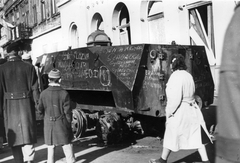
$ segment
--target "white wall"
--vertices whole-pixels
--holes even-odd
[[[62,40],[61,28],[60,28],[58,29],[57,29],[48,33],[44,34],[39,37],[34,38],[32,44],[32,55],[33,63],[35,62],[36,58],[37,57],[44,54],[45,53],[49,53],[62,50],[62,45],[63,47]]]

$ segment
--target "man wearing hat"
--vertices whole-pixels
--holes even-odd
[[[1,65],[0,72],[0,112],[4,113],[5,126],[8,143],[12,150],[13,156],[16,163],[33,162],[35,153],[34,144],[37,140],[36,135],[35,104],[38,102],[39,94],[38,85],[36,72],[34,66],[24,62],[21,59],[18,55],[18,46],[14,45],[7,48],[8,57],[8,62]]]
[[[43,91],[40,95],[38,109],[40,113],[44,114],[44,138],[45,142],[48,146],[48,156],[47,163],[54,163],[54,150],[55,146],[60,145],[62,146],[64,154],[65,154],[67,163],[75,163],[75,158],[73,152],[71,141],[73,137],[71,127],[72,115],[70,103],[70,98],[68,92],[63,89],[60,85],[61,79],[61,75],[59,69],[54,69],[49,72],[48,77],[49,87]]]

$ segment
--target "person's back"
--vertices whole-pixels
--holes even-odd
[[[48,163],[54,163],[54,150],[55,146],[61,145],[63,149],[64,153],[66,157],[67,163],[71,163],[75,162],[75,158],[73,152],[71,141],[73,137],[73,134],[71,130],[72,112],[71,113],[70,99],[69,95],[60,85],[61,78],[59,70],[53,68],[48,75],[49,79],[49,87],[42,92],[39,100],[38,111],[42,114],[44,114],[44,138],[45,142],[48,146]]]
[[[5,82],[10,82],[10,83],[6,85],[6,91],[10,92],[13,91],[17,92],[22,91],[27,91],[32,90],[32,83],[29,83],[29,79],[35,71],[34,66],[31,65],[24,62],[17,58],[13,58],[15,59],[11,59],[7,62],[1,66],[2,71],[2,75],[4,75],[4,78]],[[21,87],[19,87],[19,83],[21,83]],[[34,77],[36,78],[35,74]]]
[[[170,68],[172,72],[173,72],[169,78],[167,83],[166,90],[167,103],[165,111],[166,111],[166,125],[163,142],[163,149],[161,157],[158,159],[150,159],[148,163],[166,163],[169,156],[172,151],[176,152],[180,150],[198,149],[200,155],[203,162],[209,163],[209,162],[205,147],[202,141],[202,133],[205,133],[208,137],[209,141],[211,141],[205,123],[203,116],[200,109],[195,101],[194,97],[195,87],[194,81],[192,75],[186,71],[187,67],[185,63],[185,58],[180,54],[175,54],[170,57]]]
[[[66,144],[70,143],[72,138],[72,134],[70,134],[71,125],[71,118],[70,101],[68,93],[59,86],[50,86],[42,92],[40,96],[40,104],[44,104],[44,132],[45,144],[50,145],[59,145]],[[51,120],[51,116],[57,119],[55,121]],[[69,134],[65,134],[65,133],[69,133]]]
[[[9,58],[7,62],[1,65],[0,72],[0,111],[3,110],[4,111],[4,115],[6,134],[8,138],[8,144],[12,149],[15,161],[20,163],[24,160],[29,161],[33,161],[34,157],[34,151],[33,144],[37,142],[36,135],[35,105],[39,97],[37,77],[34,66],[23,62],[19,56],[17,55],[17,51],[14,49],[9,51]],[[22,153],[23,147],[28,152]]]
[[[183,98],[194,98],[195,88],[195,84],[193,78],[191,74],[185,70],[180,70],[173,72],[173,74],[171,75],[171,79],[174,84],[181,85],[178,87],[182,88],[182,94]],[[169,80],[168,82],[170,82]]]

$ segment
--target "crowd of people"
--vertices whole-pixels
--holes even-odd
[[[36,110],[44,116],[44,140],[48,147],[48,152],[47,163],[54,163],[54,147],[61,145],[65,154],[67,163],[74,163],[75,159],[71,142],[73,135],[71,131],[71,126],[72,116],[70,104],[70,99],[67,91],[63,90],[60,85],[61,78],[61,74],[59,70],[55,69],[49,72],[48,76],[49,84],[48,88],[40,93],[39,89],[38,78],[35,67],[32,64],[31,56],[25,51],[20,56],[20,46],[16,44],[7,47],[7,59],[2,62],[0,70],[0,137],[3,138],[6,134],[8,146],[11,148],[14,159],[16,163],[30,163],[34,162],[35,152],[35,148],[34,144],[37,143]]]

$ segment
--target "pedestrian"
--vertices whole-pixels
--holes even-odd
[[[227,28],[223,44],[222,55],[220,70],[220,75],[218,96],[217,113],[217,121],[216,148],[216,154],[215,163],[221,163],[240,162],[240,157],[239,159],[240,151],[239,153],[240,145],[240,129],[239,125],[240,119],[240,112],[239,108],[240,104],[240,58],[240,33],[239,29],[240,25],[240,2],[236,6],[235,11]]]
[[[38,109],[40,113],[44,114],[44,137],[45,143],[48,147],[48,156],[47,163],[54,163],[54,147],[61,145],[66,158],[67,163],[74,163],[75,159],[73,151],[73,147],[71,142],[73,135],[71,128],[72,114],[70,104],[70,98],[68,92],[63,89],[60,84],[61,80],[61,75],[59,69],[54,69],[49,72],[48,77],[49,83],[49,87],[43,91],[40,95]]]
[[[4,129],[5,131],[4,126],[4,124],[3,111],[0,111],[0,151],[2,147],[3,149],[4,138],[5,140],[5,134]],[[5,63],[6,61],[6,59],[2,58],[0,58],[0,65]]]
[[[22,61],[18,54],[19,48],[18,44],[13,43],[7,47],[8,58],[7,62],[1,65],[0,72],[0,112],[4,112],[4,121],[8,144],[11,147],[14,159],[16,163],[29,162],[34,162],[35,150],[34,145],[37,141],[36,136],[35,104],[37,103],[39,97],[37,77],[35,67]]]
[[[30,53],[28,51],[24,50],[23,53],[23,55],[21,57],[23,61],[28,63],[31,64],[32,64],[32,61]]]
[[[193,78],[191,74],[186,71],[187,68],[185,64],[184,57],[180,54],[175,54],[170,57],[170,69],[173,71],[167,83],[166,92],[167,99],[166,112],[166,127],[164,135],[163,144],[163,150],[160,159],[152,159],[148,162],[153,163],[166,163],[169,156],[172,151],[176,152],[180,150],[197,149],[200,155],[202,160],[207,163],[209,162],[206,150],[202,140],[201,133],[206,134],[211,142],[210,136],[206,128],[205,122],[203,116],[199,107],[195,101],[194,96],[195,90],[195,86]]]

